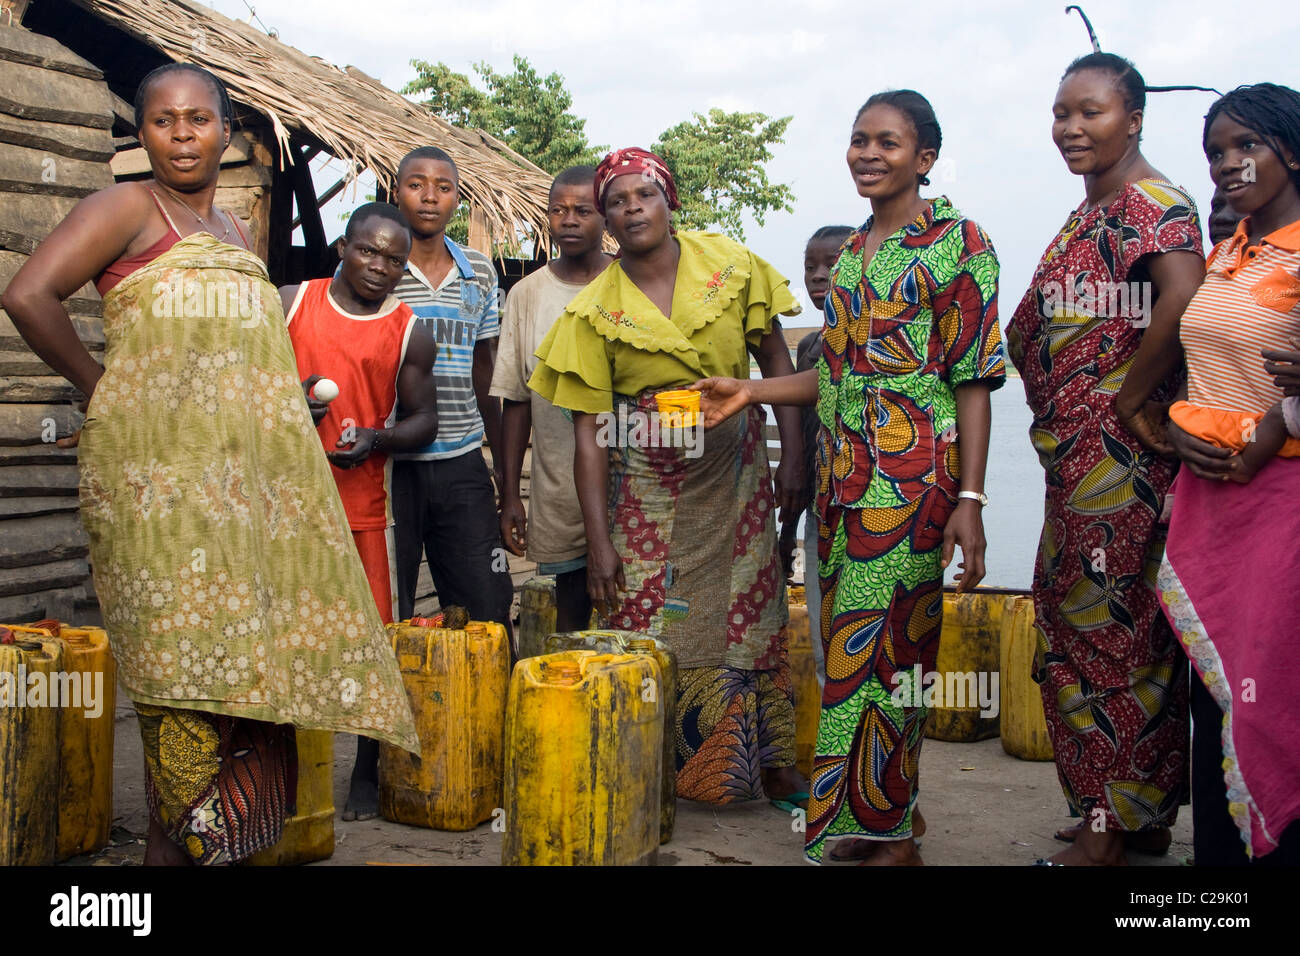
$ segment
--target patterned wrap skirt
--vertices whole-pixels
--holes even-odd
[[[825,653],[826,675],[809,802],[805,853],[809,862],[820,863],[829,842],[850,838],[892,841],[910,838],[919,777],[919,759],[927,710],[898,694],[903,675],[919,663],[923,671],[933,670],[937,662],[942,612],[942,569],[940,565],[944,527],[956,504],[956,477],[951,464],[938,469],[939,483],[905,505],[890,508],[846,509],[823,501],[823,517],[819,530],[822,641]]]
[[[278,843],[285,819],[293,810],[297,771],[296,738],[293,727],[194,711],[135,704],[145,759],[146,794],[150,815],[194,863],[206,865],[237,862]]]
[[[639,440],[635,427],[658,415],[653,389],[634,397],[619,396],[614,420],[620,440],[610,442],[610,519],[612,540],[621,557],[628,591],[617,611],[601,618],[601,626],[646,633],[667,642],[677,656],[680,670],[676,728],[679,797],[715,803],[762,797],[761,769],[794,765],[794,710],[785,632],[788,616],[785,587],[776,547],[775,503],[764,441],[762,411],[755,409],[707,432],[696,429],[697,445],[665,433]]]

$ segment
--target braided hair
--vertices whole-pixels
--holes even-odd
[[[941,147],[942,139],[941,129],[932,106],[926,97],[913,89],[883,91],[872,95],[860,109],[855,118],[855,122],[870,108],[877,105],[887,105],[903,113],[912,124],[917,134],[917,150],[934,149],[937,157]],[[922,186],[931,185],[927,176],[920,176],[918,184]]]
[[[1212,104],[1205,117],[1203,136],[1203,149],[1207,146],[1210,126],[1219,115],[1225,115],[1255,132],[1282,163],[1295,187],[1300,191],[1300,169],[1290,167],[1282,152],[1283,148],[1290,152],[1293,161],[1300,162],[1300,93],[1288,87],[1270,83],[1240,86],[1226,94]]]
[[[134,117],[136,129],[142,128],[144,124],[144,106],[149,91],[156,82],[168,75],[178,72],[187,72],[201,77],[211,86],[218,99],[220,115],[220,119],[234,126],[234,114],[227,90],[221,79],[211,72],[195,64],[186,62],[171,62],[158,67],[148,73],[138,85],[134,101]]]
[[[1147,86],[1142,76],[1132,62],[1125,58],[1112,53],[1095,52],[1078,58],[1071,62],[1061,77],[1062,82],[1072,74],[1085,69],[1097,69],[1111,74],[1120,90],[1126,111],[1145,110]]]

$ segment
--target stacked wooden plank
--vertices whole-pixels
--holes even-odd
[[[69,435],[81,421],[73,403],[83,397],[31,352],[6,314],[0,310],[0,620],[59,619],[85,621],[97,615],[87,559],[87,542],[78,519],[76,451],[56,447],[55,438]],[[82,197],[111,184],[113,103],[100,71],[53,40],[18,27],[0,26],[0,290],[4,289],[34,249]],[[99,296],[88,284],[65,301],[78,333],[92,353],[100,354],[104,347]]]

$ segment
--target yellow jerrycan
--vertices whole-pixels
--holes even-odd
[[[296,734],[297,760],[296,808],[294,814],[285,820],[281,838],[275,845],[255,854],[243,862],[253,866],[292,866],[326,859],[333,855],[335,847],[333,785],[334,753],[334,734],[330,731],[297,729]]]
[[[930,713],[925,733],[928,738],[958,742],[973,742],[997,736],[999,732],[1000,686],[1000,652],[1002,619],[1006,594],[1005,590],[977,589],[969,593],[945,592],[943,596],[943,619],[934,684],[935,705],[929,707]],[[914,690],[923,701],[930,678],[922,673],[922,683]],[[981,704],[981,693],[988,706]]]
[[[49,630],[64,646],[63,671],[81,699],[64,708],[61,723],[59,817],[56,857],[60,862],[80,854],[97,851],[108,845],[112,821],[112,781],[116,693],[116,667],[105,630],[97,626],[78,627],[51,620],[34,623],[31,627]]]
[[[518,644],[518,658],[538,656],[544,652],[544,643],[547,637],[555,631],[557,619],[556,586],[554,576],[534,576],[523,584],[520,595],[520,610]]]
[[[507,709],[503,865],[650,865],[656,861],[659,845],[663,718],[662,696],[643,692],[662,680],[658,661],[650,654],[612,655],[578,650],[519,660],[512,676]]]
[[[675,655],[666,643],[637,632],[610,630],[585,630],[552,634],[545,641],[545,651],[549,654],[566,650],[589,649],[602,653],[619,654],[649,654],[655,657],[660,667],[662,686],[658,692],[664,711],[663,758],[660,801],[660,844],[667,844],[671,839],[675,825],[676,795],[676,740],[677,668]]]
[[[1037,640],[1033,599],[1025,596],[1010,596],[1005,599],[1001,645],[1001,694],[1000,735],[1004,752],[1021,759],[1041,761],[1053,760],[1054,753],[1045,718],[1040,687],[1032,678]]]
[[[381,814],[390,821],[443,830],[466,831],[489,819],[501,804],[504,716],[509,667],[509,645],[504,627],[497,623],[471,622],[462,629],[429,628],[403,623],[387,625],[412,708],[422,752],[418,758],[390,745],[381,744],[379,762],[379,797]]]
[[[63,645],[47,631],[17,626],[0,626],[0,866],[49,865],[55,863],[57,847],[61,716],[65,709],[50,697],[52,689],[59,694],[53,679],[63,672]]]
[[[796,768],[805,777],[811,779],[821,710],[821,688],[817,679],[816,659],[813,650],[808,609],[806,605],[806,594],[804,586],[789,586],[788,590],[789,620],[787,627],[787,651],[794,694],[795,720]]]

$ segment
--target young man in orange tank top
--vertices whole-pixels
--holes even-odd
[[[319,279],[280,288],[288,329],[312,410],[378,610],[385,623],[393,621],[396,592],[392,510],[390,499],[390,452],[422,447],[434,439],[437,429],[436,396],[432,371],[437,349],[431,337],[419,326],[411,309],[391,294],[405,267],[411,244],[409,226],[394,205],[370,202],[354,212],[339,243],[340,269],[332,279]],[[377,742],[360,736],[344,820],[373,818],[378,813]],[[339,395],[330,402],[309,395],[321,378],[336,383]]]

